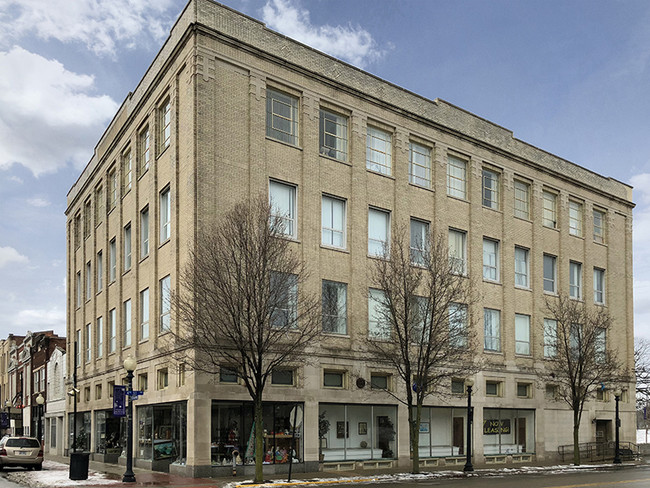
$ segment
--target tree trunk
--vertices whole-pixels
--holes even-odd
[[[573,435],[573,459],[574,465],[579,466],[580,464],[580,460],[579,437],[579,427],[580,417],[577,412],[574,412]]]
[[[419,459],[419,427],[421,419],[421,405],[419,401],[415,409],[415,417],[412,412],[413,408],[409,408],[409,423],[410,433],[409,431],[410,438],[412,457],[412,473],[416,474],[420,472]]]
[[[255,477],[254,481],[260,484],[263,480],[263,462],[264,458],[263,419],[262,400],[260,394],[254,401],[254,413],[255,435]]]

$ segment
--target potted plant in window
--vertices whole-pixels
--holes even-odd
[[[327,447],[325,436],[326,436],[330,429],[330,421],[325,418],[326,414],[326,411],[319,414],[319,425],[318,423],[319,431],[319,461],[323,462],[324,456],[322,450],[323,446]]]

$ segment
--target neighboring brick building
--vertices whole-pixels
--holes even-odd
[[[77,363],[80,394],[78,423],[90,437],[89,447],[100,459],[115,461],[124,446],[124,423],[112,416],[112,388],[124,380],[123,360],[130,354],[138,359],[135,386],[145,392],[135,404],[135,465],[199,476],[222,473],[234,447],[244,452],[249,439],[252,415],[247,391],[225,367],[218,379],[178,370],[157,348],[169,328],[177,328],[165,298],[178,287],[178,274],[203,223],[219,216],[243,197],[268,192],[285,203],[296,245],[312,271],[309,287],[335,286],[346,309],[335,327],[322,334],[317,361],[280,374],[265,391],[266,448],[279,447],[269,461],[282,462],[291,411],[297,403],[304,408],[297,449],[301,469],[315,469],[321,446],[325,463],[409,464],[406,409],[386,392],[360,388],[359,378],[395,387],[394,373],[361,360],[369,326],[368,273],[374,246],[388,239],[396,224],[448,234],[452,251],[478,280],[482,299],[476,310],[486,366],[476,379],[474,446],[475,462],[553,461],[558,445],[571,443],[571,412],[549,395],[535,372],[544,367],[544,296],[562,291],[610,308],[616,330],[606,338],[630,372],[633,365],[632,248],[632,188],[515,139],[511,132],[439,99],[430,101],[267,29],[262,23],[208,0],[193,0],[188,4],[144,78],[125,101],[97,145],[94,156],[68,194],[67,222],[68,288],[67,314],[69,350],[78,342],[78,355],[68,354],[68,377]],[[424,412],[420,445],[425,464],[455,463],[464,452],[465,398],[432,396]],[[606,395],[584,407],[581,441],[613,436],[614,402]],[[622,403],[622,439],[634,440],[634,394],[628,394]],[[479,428],[485,420],[500,419],[513,428],[495,435]],[[319,415],[331,423],[324,442],[318,439]]]

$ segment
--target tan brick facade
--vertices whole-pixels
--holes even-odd
[[[561,403],[548,400],[535,372],[543,367],[543,254],[556,256],[558,290],[569,292],[569,261],[582,263],[582,297],[593,300],[593,268],[606,270],[605,302],[615,319],[615,331],[607,339],[629,370],[632,366],[633,342],[632,277],[632,188],[547,153],[514,138],[511,132],[440,100],[427,100],[266,29],[261,23],[207,0],[190,1],[143,80],[125,101],[96,148],[95,155],[68,194],[68,339],[73,342],[80,330],[79,412],[89,412],[92,433],[89,448],[98,453],[96,411],[111,409],[110,382],[120,385],[125,374],[121,363],[129,354],[138,357],[137,375],[147,374],[149,388],[135,406],[182,403],[187,412],[186,457],[177,472],[208,474],[218,472],[211,466],[212,401],[249,400],[244,386],[225,384],[187,372],[185,380],[159,351],[161,319],[161,280],[169,275],[173,291],[195,236],[204,222],[214,219],[242,198],[268,192],[270,179],[296,187],[297,213],[296,247],[310,267],[312,291],[319,293],[322,279],[347,283],[347,335],[322,335],[316,362],[298,368],[295,387],[269,386],[264,400],[304,404],[304,432],[300,456],[309,467],[319,459],[318,418],[320,403],[394,405],[396,437],[391,459],[405,465],[409,459],[406,410],[387,394],[356,387],[356,378],[368,379],[377,368],[363,360],[363,338],[368,334],[368,209],[389,210],[391,230],[415,218],[430,222],[430,230],[447,233],[450,228],[466,231],[469,275],[479,277],[483,274],[483,238],[498,240],[499,277],[496,283],[479,280],[482,300],[474,312],[482,316],[484,307],[501,311],[500,352],[484,354],[488,367],[476,376],[474,450],[476,461],[552,459],[558,445],[571,443],[571,415]],[[529,445],[522,456],[484,449],[481,428],[484,408],[533,410],[534,449]],[[298,99],[298,142],[295,146],[266,136],[267,91],[269,87]],[[319,154],[320,111],[322,107],[347,118],[347,156],[345,162]],[[346,200],[345,247],[341,250],[321,245],[321,203],[323,193]],[[366,138],[369,125],[391,133],[391,170],[389,176],[366,169]],[[427,189],[409,182],[409,146],[412,141],[431,150],[431,186]],[[595,440],[597,419],[613,419],[614,401],[593,401],[586,406],[581,433],[583,441]],[[447,166],[450,154],[467,162],[466,198],[448,196]],[[515,354],[515,314],[530,315],[530,356]],[[482,205],[482,168],[498,173],[498,210]],[[515,287],[515,245],[528,250],[528,287]],[[529,184],[529,218],[515,218],[515,181]],[[557,195],[557,230],[543,226],[543,190]],[[161,193],[169,189],[171,200],[170,238],[161,241]],[[622,404],[623,440],[634,438],[633,394]],[[570,235],[569,201],[582,203],[582,237]],[[323,370],[345,371],[347,383],[340,390],[323,389]],[[149,288],[149,338],[142,338],[140,293]],[[604,211],[605,243],[594,242],[593,208]],[[149,254],[142,258],[141,211],[148,207]],[[432,397],[427,405],[464,408],[464,397]],[[147,171],[140,171],[144,152],[141,134],[147,125],[150,132],[150,162]],[[125,301],[131,300],[132,345],[124,344]],[[169,146],[163,149],[165,101],[171,102]],[[125,270],[125,226],[131,225],[131,267]],[[115,308],[117,330],[115,352],[110,352],[110,315]],[[169,387],[157,389],[158,369],[169,367]],[[111,172],[115,168],[118,185],[115,207],[110,206]],[[486,379],[501,383],[498,397],[486,397]],[[114,238],[116,254],[115,281],[110,280],[110,247]],[[530,398],[517,397],[517,383],[531,383]],[[129,181],[123,159],[131,148],[132,176]],[[98,357],[98,318],[102,317],[102,356]],[[136,445],[136,465],[161,467],[141,457]],[[102,252],[102,290],[98,290],[97,265]],[[69,372],[74,368],[74,354],[67,354]],[[87,262],[92,282],[87,294]],[[79,272],[81,302],[76,304]],[[88,344],[86,324],[92,332]]]

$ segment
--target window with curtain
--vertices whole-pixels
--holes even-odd
[[[494,351],[498,352],[501,351],[500,336],[500,311],[492,309],[484,308],[484,349],[488,351]]]
[[[521,247],[515,247],[515,286],[527,288],[529,287],[529,277],[528,279],[529,269],[528,259],[529,257],[529,250]]]
[[[450,267],[454,273],[464,275],[467,273],[467,267],[466,232],[449,228],[448,252],[449,252]]]
[[[328,246],[339,248],[346,248],[346,210],[346,200],[324,195],[322,197],[322,244]]]
[[[499,281],[499,270],[498,241],[487,239],[483,239],[483,279],[491,281]]]
[[[392,135],[388,132],[368,125],[367,130],[367,146],[366,163],[367,169],[376,172],[387,175],[391,175],[392,169]]]
[[[319,132],[320,146],[320,154],[325,155],[343,161],[347,161],[348,127],[347,129],[348,121],[347,117],[335,113],[321,108],[320,113],[320,128]]]
[[[272,216],[279,218],[283,225],[283,234],[293,238],[297,237],[297,211],[296,204],[297,190],[296,186],[271,180],[269,184],[269,197],[271,208]]]
[[[389,238],[389,212],[377,209],[370,208],[368,212],[368,252],[369,256],[383,256],[385,252],[388,252]]]
[[[530,355],[530,315],[515,314],[515,353],[521,355]]]
[[[431,149],[422,145],[412,142],[411,141],[409,148],[409,179],[410,183],[427,188],[431,188]]]

